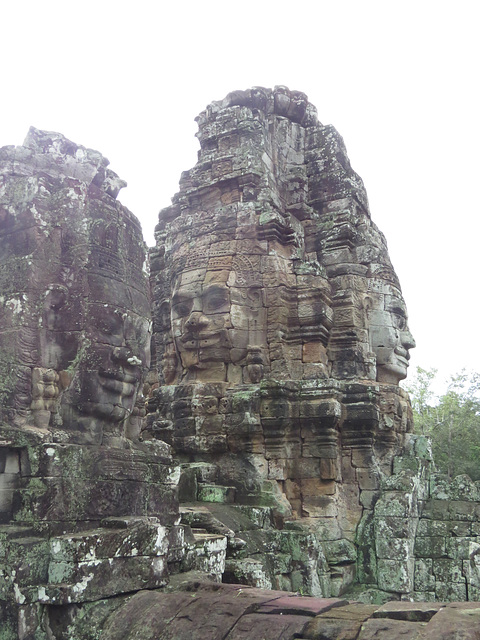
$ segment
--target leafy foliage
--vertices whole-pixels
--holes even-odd
[[[435,369],[428,370],[417,367],[416,375],[410,384],[404,386],[410,395],[414,414],[415,431],[431,438],[436,467],[451,478],[460,474],[467,474],[474,480],[480,480],[480,373],[468,373],[463,370],[459,373],[450,377],[446,393],[437,396],[432,389],[437,373]]]

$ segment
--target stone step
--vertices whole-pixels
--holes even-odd
[[[218,467],[216,464],[203,462],[190,462],[181,464],[181,474],[188,470],[192,471],[196,475],[198,482],[203,483],[214,483],[217,477],[218,471]]]
[[[225,569],[225,565],[227,546],[227,540],[226,536],[209,533],[193,533],[193,543],[187,544],[185,554],[183,561],[183,571],[189,571],[193,570],[203,572],[213,577],[216,581],[220,582]]]
[[[180,503],[184,502],[197,501],[198,488],[200,483],[207,484],[215,484],[218,472],[218,467],[214,464],[199,462],[182,463],[180,470],[180,476],[178,488],[178,494]]]
[[[125,518],[108,524],[118,524],[119,528],[101,528],[61,535],[50,538],[36,536],[30,528],[11,526],[0,527],[0,583],[0,599],[23,604],[38,601],[53,604],[63,604],[108,597],[140,589],[161,587],[166,583],[168,542],[169,531],[154,518]]]
[[[180,506],[181,523],[190,527],[192,532],[203,531],[212,534],[225,536],[230,539],[234,537],[235,533],[232,529],[225,525],[213,515],[205,503],[195,503],[187,505]]]
[[[103,522],[109,526],[57,536],[50,539],[51,556],[52,562],[67,563],[87,562],[98,559],[124,557],[149,556],[156,557],[166,555],[168,547],[168,530],[154,518],[145,518],[138,517],[134,518],[113,519]]]
[[[159,588],[166,585],[168,572],[166,558],[162,557],[141,556],[97,559],[88,562],[70,563],[51,563],[49,570],[49,583],[30,587],[23,594],[27,602],[36,602],[58,605],[102,599],[138,590]]]
[[[235,500],[235,488],[221,485],[211,484],[198,484],[197,499],[200,502],[210,502],[228,504],[232,504]]]

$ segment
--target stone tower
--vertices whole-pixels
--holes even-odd
[[[181,175],[180,189],[171,206],[160,213],[151,261],[155,356],[160,379],[149,424],[152,431],[171,444],[187,470],[203,463],[212,465],[216,486],[231,487],[230,500],[251,505],[256,496],[275,508],[278,526],[294,526],[349,548],[354,542],[358,523],[371,504],[382,477],[391,475],[393,459],[403,451],[406,436],[412,429],[410,403],[397,382],[406,377],[410,349],[416,345],[408,329],[406,309],[397,278],[389,258],[384,237],[371,220],[363,182],[351,168],[342,139],[332,126],[323,126],[305,95],[279,86],[270,91],[259,87],[243,92],[235,92],[209,106],[198,118],[200,148],[197,166]],[[353,550],[350,564],[342,558],[341,586],[353,578]]]

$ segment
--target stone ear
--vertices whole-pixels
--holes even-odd
[[[363,300],[362,306],[366,317],[368,318],[370,312],[373,307],[373,300],[371,296],[367,295]]]

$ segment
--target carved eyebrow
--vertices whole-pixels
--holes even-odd
[[[178,292],[173,295],[172,300],[172,305],[177,304],[181,302],[186,302],[191,300],[196,296],[192,293],[188,294],[189,293]]]
[[[391,308],[391,311],[406,318],[407,315],[406,310],[405,308],[399,306],[395,306]]]
[[[386,310],[392,312],[399,314],[397,315],[407,316],[407,311],[405,305],[399,302],[392,302],[386,306]]]
[[[225,288],[217,285],[207,285],[207,286],[203,288],[203,294],[219,294],[228,295],[229,291]]]

